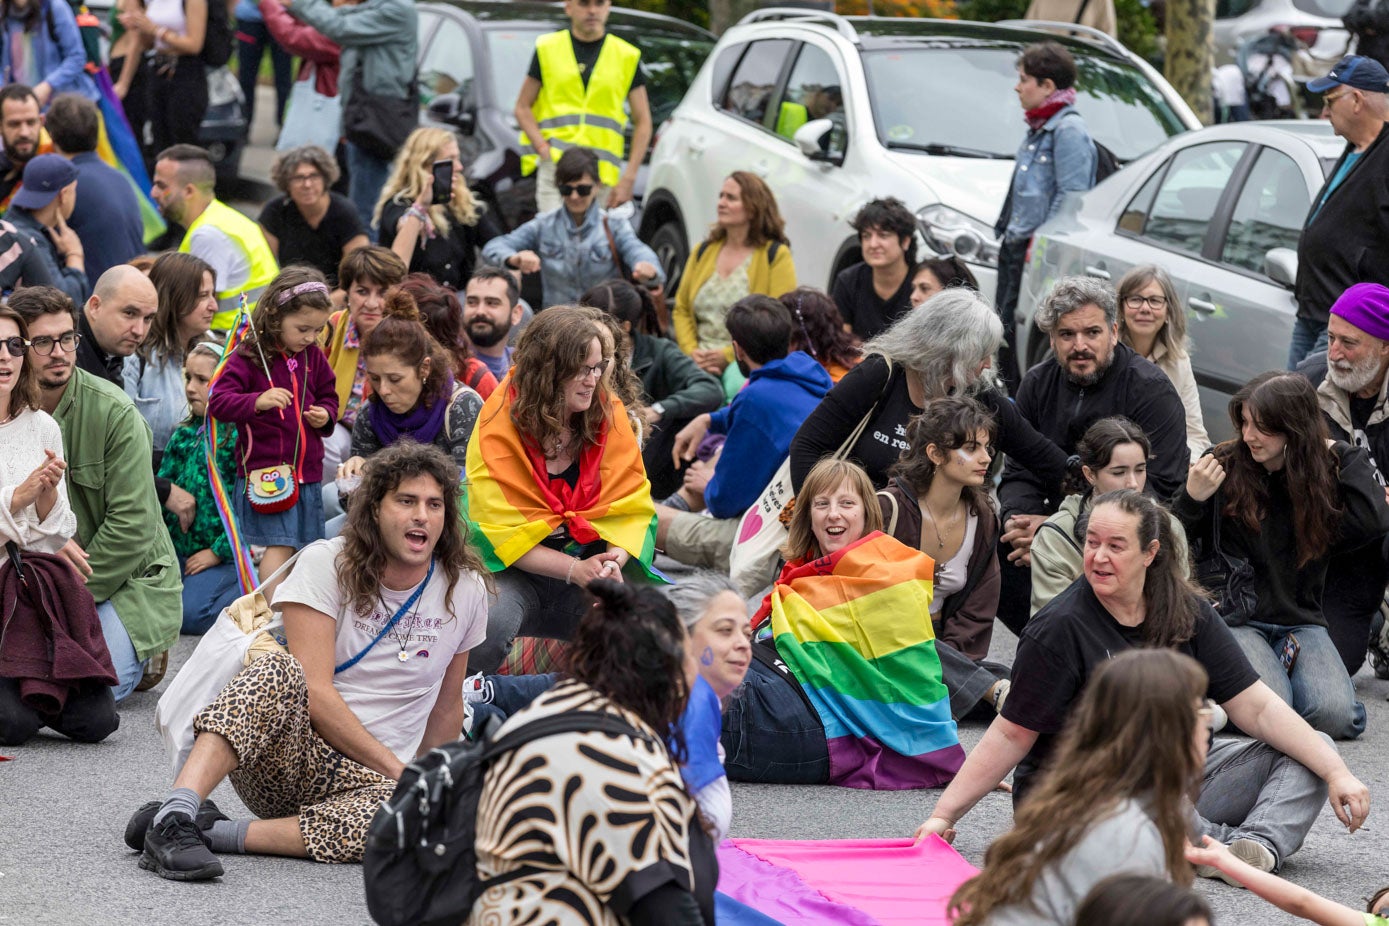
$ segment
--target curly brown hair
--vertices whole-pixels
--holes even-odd
[[[581,444],[595,444],[611,410],[608,387],[602,378],[587,412],[567,415],[565,388],[586,363],[592,340],[602,340],[598,324],[582,310],[573,306],[553,306],[537,314],[524,331],[514,352],[510,381],[515,393],[511,408],[512,422],[524,438],[546,448],[568,427]]]
[[[455,378],[461,381],[467,376],[468,362],[472,355],[462,329],[463,308],[454,290],[439,283],[427,273],[410,273],[399,285],[399,289],[412,297],[419,310],[420,320],[426,329],[451,357]]]
[[[945,454],[974,443],[980,431],[985,431],[991,444],[996,439],[997,427],[994,415],[978,401],[964,396],[951,396],[930,401],[922,414],[914,418],[907,427],[907,447],[890,471],[920,497],[929,490],[938,466],[927,454],[927,446],[934,446],[938,453]],[[988,510],[991,505],[987,490],[981,486],[968,486],[964,492],[975,510]]]
[[[785,231],[785,224],[773,193],[763,179],[750,171],[733,171],[729,176],[739,187],[741,197],[748,219],[747,243],[755,248],[771,242],[776,242],[790,246]],[[707,240],[712,243],[722,243],[727,237],[727,230],[716,224],[710,231]]]
[[[633,347],[632,337],[623,329],[620,321],[600,308],[581,305],[575,308],[591,317],[600,327],[600,337],[604,343],[604,357],[610,361],[603,377],[606,386],[623,404],[628,415],[638,415],[645,406],[643,383],[632,369],[631,362]]]
[[[1037,785],[1015,812],[1013,828],[989,847],[982,872],[962,885],[951,898],[948,911],[955,926],[979,926],[1000,908],[1029,905],[1037,879],[1075,847],[1093,826],[1112,815],[1124,800],[1141,801],[1161,836],[1168,873],[1176,884],[1190,885],[1194,873],[1183,852],[1189,827],[1187,809],[1202,779],[1202,765],[1193,747],[1198,722],[1197,703],[1206,695],[1207,672],[1194,659],[1167,649],[1143,649],[1125,651],[1101,665],[1088,682]]]
[[[426,330],[414,299],[408,292],[396,287],[386,294],[383,318],[361,344],[362,359],[388,354],[393,356],[405,365],[414,368],[424,384],[419,401],[431,408],[436,401],[450,399],[453,367],[450,356]],[[373,392],[367,399],[379,404],[380,398]]]
[[[807,352],[823,366],[837,365],[846,369],[854,367],[862,358],[862,353],[856,344],[854,336],[844,329],[844,322],[837,306],[831,297],[821,290],[811,287],[799,287],[782,295],[779,299],[791,314],[793,322],[791,332],[790,349]]]
[[[452,597],[458,581],[468,571],[481,578],[490,593],[493,589],[491,578],[479,555],[468,542],[466,525],[460,514],[459,496],[460,470],[450,457],[437,447],[419,444],[407,437],[371,455],[362,471],[362,481],[355,491],[341,535],[344,542],[335,562],[338,582],[353,610],[365,614],[378,600],[388,555],[378,527],[378,516],[381,503],[405,481],[420,476],[431,476],[440,487],[444,503],[443,529],[434,550],[434,559],[447,578],[446,599],[452,617]]]
[[[266,354],[283,350],[280,332],[285,317],[304,310],[332,311],[332,305],[325,278],[319,270],[303,265],[292,265],[281,270],[261,294],[252,312],[249,335],[237,347],[242,355],[255,360],[260,358],[259,344]],[[290,295],[297,286],[318,283],[322,288]]]

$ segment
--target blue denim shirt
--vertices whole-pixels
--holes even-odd
[[[1073,106],[1067,106],[1056,113],[1039,129],[1028,133],[1018,149],[1011,191],[1011,214],[1006,217],[1006,228],[995,228],[1006,239],[1020,239],[1030,236],[1038,227],[1055,214],[1066,192],[1089,190],[1095,183],[1097,153],[1083,118]]]
[[[580,296],[591,287],[619,275],[602,223],[603,209],[595,205],[588,210],[582,223],[576,226],[563,206],[541,214],[509,233],[492,239],[483,248],[483,256],[489,264],[503,265],[507,259],[521,251],[530,250],[539,255],[545,306],[577,303]],[[656,268],[658,279],[664,284],[665,276],[655,253],[639,239],[625,218],[608,217],[608,224],[624,265],[630,270],[636,264],[644,261]]]

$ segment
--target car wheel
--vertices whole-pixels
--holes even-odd
[[[689,248],[684,230],[676,218],[672,217],[665,220],[652,234],[648,243],[657,256],[661,266],[666,273],[667,281],[663,289],[669,294],[673,294],[677,288],[689,254]]]

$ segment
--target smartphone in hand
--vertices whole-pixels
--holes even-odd
[[[452,197],[453,177],[453,161],[449,159],[435,161],[432,166],[432,204],[436,205],[449,203]]]

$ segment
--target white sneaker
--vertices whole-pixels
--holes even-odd
[[[1240,838],[1228,844],[1231,854],[1258,870],[1266,872],[1273,872],[1277,865],[1276,856],[1268,847],[1254,839]],[[1235,887],[1244,887],[1239,882],[1212,866],[1200,865],[1195,867],[1195,875],[1204,878],[1218,878]]]
[[[491,703],[493,695],[493,685],[482,673],[477,673],[465,679],[463,686],[463,696],[465,703]]]

